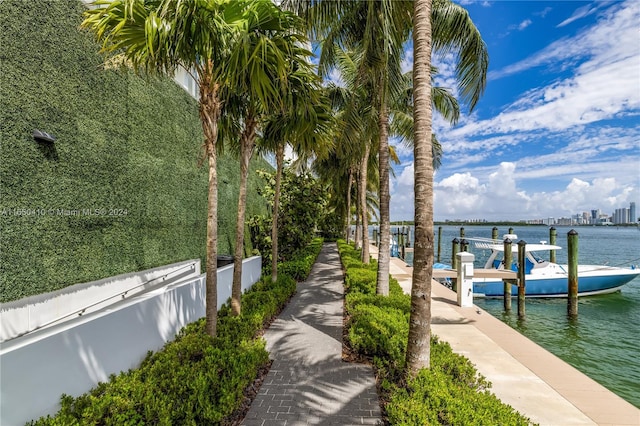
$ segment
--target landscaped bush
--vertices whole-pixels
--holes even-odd
[[[440,342],[434,335],[431,342],[431,368],[422,370],[415,379],[405,383],[402,374],[405,364],[405,355],[409,330],[410,296],[404,294],[396,279],[390,278],[390,296],[375,295],[377,274],[359,261],[359,251],[339,239],[338,248],[346,271],[345,276],[347,328],[348,343],[352,349],[360,354],[373,359],[378,377],[388,423],[392,425],[429,425],[434,424],[457,425],[527,425],[530,421],[489,392],[490,384],[475,368],[468,359],[454,353],[446,342]]]
[[[60,411],[53,417],[42,418],[31,423],[37,425],[79,425],[92,424],[115,425],[130,424],[187,425],[220,424],[242,405],[244,391],[256,378],[259,370],[268,364],[269,357],[262,339],[255,339],[256,334],[284,305],[295,292],[296,284],[292,278],[282,274],[274,284],[269,277],[265,277],[242,296],[243,311],[241,316],[232,316],[229,307],[225,305],[218,314],[218,337],[212,338],[205,333],[205,318],[186,326],[179,333],[174,341],[167,343],[163,349],[155,353],[149,353],[139,368],[117,375],[111,375],[109,383],[101,383],[91,391],[76,398],[66,395],[62,397]]]
[[[326,199],[326,192],[317,179],[307,173],[297,174],[290,167],[284,167],[280,190],[280,204],[278,214],[278,262],[290,262],[311,243],[321,217],[325,213]],[[272,215],[263,214],[254,216],[249,215],[247,222],[250,230],[252,245],[263,255],[263,266],[269,270],[271,264],[272,246],[271,234],[272,226]],[[275,173],[261,171],[260,175],[264,178],[265,185],[260,189],[260,195],[273,207],[275,191]],[[304,269],[305,265],[290,266],[295,269]]]
[[[367,294],[375,294],[376,290],[376,285],[377,273],[378,272],[363,268],[351,268],[346,270],[345,277],[345,287],[348,292],[357,292]]]
[[[350,346],[359,353],[372,357],[381,357],[385,358],[394,365],[402,365],[406,349],[409,327],[409,313],[394,308],[377,306],[365,303],[359,303],[349,311],[350,318],[348,334]]]
[[[422,370],[415,379],[410,380],[406,388],[386,382],[384,388],[390,399],[385,407],[389,423],[395,425],[420,425],[435,424],[458,425],[529,425],[529,421],[488,391],[490,385],[482,376],[478,375],[472,364],[465,358],[453,352],[448,344],[432,339],[431,368]]]
[[[279,274],[285,274],[293,278],[297,281],[304,281],[307,277],[321,250],[323,242],[322,238],[317,237],[312,240],[310,244],[307,245],[305,249],[301,250],[289,260],[279,263],[278,268]]]

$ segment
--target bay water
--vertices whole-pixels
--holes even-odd
[[[509,314],[504,312],[502,299],[475,298],[474,303],[631,403],[640,408],[640,276],[612,294],[583,297],[579,298],[578,319],[567,318],[567,299],[526,299],[526,317],[522,320],[518,319],[516,305]],[[574,228],[578,233],[578,253],[579,263],[627,267],[640,264],[640,233],[638,227],[556,227],[557,237],[556,244],[564,248],[556,252],[557,263],[567,264],[567,233]],[[514,226],[514,232],[518,237],[514,243],[521,240],[532,243],[549,240],[549,229],[545,226]],[[460,237],[460,226],[442,226],[441,253],[441,262],[451,264],[452,239]],[[491,238],[492,226],[464,226],[465,238]],[[489,254],[488,250],[475,249],[470,244],[470,250],[476,257],[475,267],[482,268]],[[499,240],[508,232],[508,227],[499,228]],[[435,251],[437,257],[438,237],[438,225],[435,229]],[[407,252],[405,261],[412,264],[412,252]],[[392,225],[392,232],[395,233],[398,227]]]

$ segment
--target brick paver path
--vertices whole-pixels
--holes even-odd
[[[343,321],[343,278],[336,243],[327,243],[323,247],[307,281],[298,284],[297,292],[285,309],[267,331],[265,337],[273,364],[249,410],[242,424],[247,426],[268,425],[334,425],[338,426],[382,424],[374,377],[371,366],[343,362],[341,358]]]

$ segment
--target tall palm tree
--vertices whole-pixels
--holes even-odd
[[[289,77],[290,83],[287,103],[289,106],[286,110],[270,114],[264,125],[263,138],[258,147],[263,151],[274,152],[276,161],[276,175],[274,192],[274,202],[272,216],[272,271],[271,275],[273,283],[277,280],[278,248],[278,221],[282,174],[284,166],[284,153],[286,145],[290,144],[296,154],[300,157],[305,158],[311,155],[322,158],[327,156],[331,143],[333,121],[328,100],[320,86],[320,78],[305,64],[301,64],[305,66],[294,71]]]
[[[368,73],[361,72],[362,64],[365,59],[365,51],[358,46],[350,51],[345,51],[337,45],[330,45],[324,48],[335,50],[332,56],[335,65],[340,71],[345,83],[345,88],[331,87],[335,107],[339,110],[342,124],[340,137],[344,140],[344,146],[349,153],[348,157],[357,159],[357,189],[358,197],[357,202],[358,220],[362,245],[362,263],[369,263],[368,214],[366,199],[368,186],[369,168],[372,145],[377,140],[376,115],[376,110],[372,105],[375,84]]]
[[[431,14],[432,0],[415,0],[413,23],[414,62],[413,66],[414,94],[414,180],[415,214],[414,219],[415,235],[411,301],[410,325],[406,358],[407,375],[414,378],[420,369],[430,367],[431,309],[431,290],[433,255],[433,167],[431,141],[432,113],[431,84],[431,65],[432,43]]]
[[[379,248],[378,279],[377,293],[388,293],[389,243],[389,201],[388,178],[389,163],[385,146],[388,142],[388,101],[397,88],[399,69],[398,59],[404,42],[408,36],[411,26],[414,2],[389,0],[371,1],[331,1],[287,0],[286,5],[306,16],[313,24],[313,34],[323,39],[326,46],[336,44],[351,47],[356,44],[363,44],[369,66],[368,70],[376,81],[376,107],[379,113],[380,221],[381,244]],[[477,30],[463,8],[449,0],[434,0],[433,11],[429,15],[434,24],[434,49],[444,54],[453,51],[459,53],[456,68],[459,90],[463,99],[473,108],[484,90],[488,60],[486,48]],[[333,64],[334,49],[323,49],[320,64],[329,67]]]
[[[400,67],[403,45],[411,29],[406,24],[410,17],[410,2],[394,0],[382,0],[362,2],[322,2],[311,12],[319,25],[319,32],[325,39],[320,62],[322,70],[326,72],[336,61],[336,50],[331,45],[346,45],[353,49],[357,46],[362,52],[358,67],[359,79],[366,78],[371,82],[371,102],[376,118],[374,135],[379,167],[380,185],[378,193],[380,201],[380,238],[377,294],[388,294],[389,249],[390,229],[389,206],[389,99],[402,90]],[[368,256],[367,230],[363,228],[363,259]]]
[[[93,32],[102,45],[102,51],[125,61],[139,73],[156,73],[172,76],[179,66],[190,73],[199,86],[199,111],[205,139],[204,147],[208,160],[209,181],[208,194],[206,280],[206,331],[212,336],[216,336],[217,310],[217,179],[218,123],[222,113],[222,101],[219,93],[227,83],[229,74],[235,71],[228,66],[230,47],[238,37],[246,23],[246,16],[253,6],[253,0],[212,0],[205,2],[194,0],[98,0],[86,12],[82,26]]]
[[[231,304],[232,313],[238,316],[241,312],[241,298],[242,290],[241,281],[244,250],[245,221],[248,169],[249,163],[255,149],[257,137],[263,122],[272,112],[283,113],[289,108],[299,106],[292,104],[291,97],[292,81],[297,81],[302,72],[311,73],[308,63],[311,52],[302,47],[307,41],[303,31],[303,21],[293,13],[284,11],[269,0],[254,0],[253,13],[247,15],[246,24],[237,42],[231,46],[228,67],[235,72],[229,76],[230,83],[229,102],[237,106],[242,115],[241,119],[243,127],[239,140],[240,164],[240,182],[239,191]]]
[[[433,51],[443,54],[453,51],[459,53],[456,68],[458,85],[462,98],[473,109],[485,89],[488,54],[480,34],[464,9],[446,0],[416,0],[414,4],[413,27],[414,62],[413,67],[414,137],[414,176],[415,218],[414,267],[412,281],[410,327],[406,358],[406,372],[409,377],[415,377],[420,369],[430,367],[431,284],[434,254],[433,231],[433,178],[432,113],[433,102],[431,56]]]

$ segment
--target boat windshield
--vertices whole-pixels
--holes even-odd
[[[546,259],[545,259],[538,255],[534,252],[529,252],[530,256],[538,263],[546,262]]]

